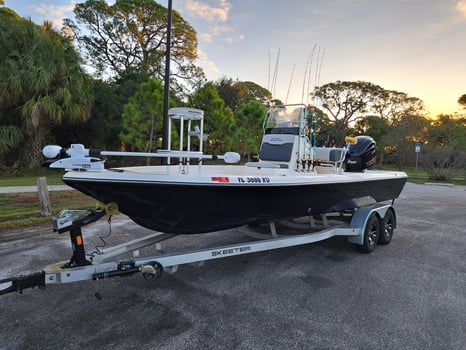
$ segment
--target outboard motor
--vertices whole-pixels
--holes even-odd
[[[346,171],[351,172],[359,172],[368,169],[372,168],[375,164],[376,160],[375,141],[369,136],[356,136],[357,143],[348,145],[349,147],[345,161],[346,165]]]

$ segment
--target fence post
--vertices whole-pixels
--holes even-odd
[[[46,216],[50,216],[51,214],[51,205],[49,197],[48,189],[47,188],[46,177],[40,177],[38,178],[37,179],[37,186],[39,199],[41,210],[41,215],[45,217]]]

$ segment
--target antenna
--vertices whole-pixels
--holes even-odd
[[[316,44],[314,44],[314,46],[309,54],[306,64],[305,69],[304,77],[303,82],[302,93],[302,97],[301,102],[304,103],[304,92],[306,80],[307,73],[309,67],[309,78],[312,67],[312,61],[314,53],[316,46]],[[309,80],[308,83],[307,95],[309,95]]]
[[[319,46],[318,50],[316,68],[315,76],[314,81],[314,88],[318,87],[317,86],[317,79],[319,70],[319,66],[321,51],[321,47]]]
[[[297,64],[294,64],[293,69],[291,75],[289,84],[286,97],[285,101],[285,105],[287,103],[288,99],[291,86],[294,73],[296,65]]]
[[[268,77],[267,88],[270,92],[271,91],[270,80],[271,65],[270,50],[269,48],[268,51]]]
[[[278,73],[279,60],[280,54],[280,47],[278,50],[275,67],[274,74],[273,76],[271,90],[272,88],[272,95],[275,96],[275,92],[276,84]]]
[[[320,84],[320,78],[322,67],[322,65],[326,49],[324,47],[322,54],[322,55],[320,59],[318,73],[317,79],[316,83],[318,87]]]
[[[317,57],[316,64],[315,81],[314,90],[319,86],[320,82],[320,78],[322,67],[323,60],[325,52],[326,51],[325,48],[323,49],[319,46]],[[314,94],[313,102],[314,106],[316,103],[316,98]]]

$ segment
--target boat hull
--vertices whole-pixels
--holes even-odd
[[[147,183],[106,180],[64,178],[64,183],[104,203],[116,202],[120,211],[142,226],[153,230],[170,233],[185,234],[202,233],[222,230],[249,224],[280,220],[352,209],[371,204],[395,199],[400,194],[407,178],[394,176],[367,181],[363,179],[351,181],[320,183],[304,183],[269,186],[263,184],[244,186],[238,184],[222,183],[205,184],[181,183]]]

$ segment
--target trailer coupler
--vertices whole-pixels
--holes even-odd
[[[25,289],[37,287],[40,289],[45,289],[45,272],[41,271],[27,275],[22,275],[18,277],[14,277],[0,280],[0,295],[10,293],[17,292],[21,293]]]

